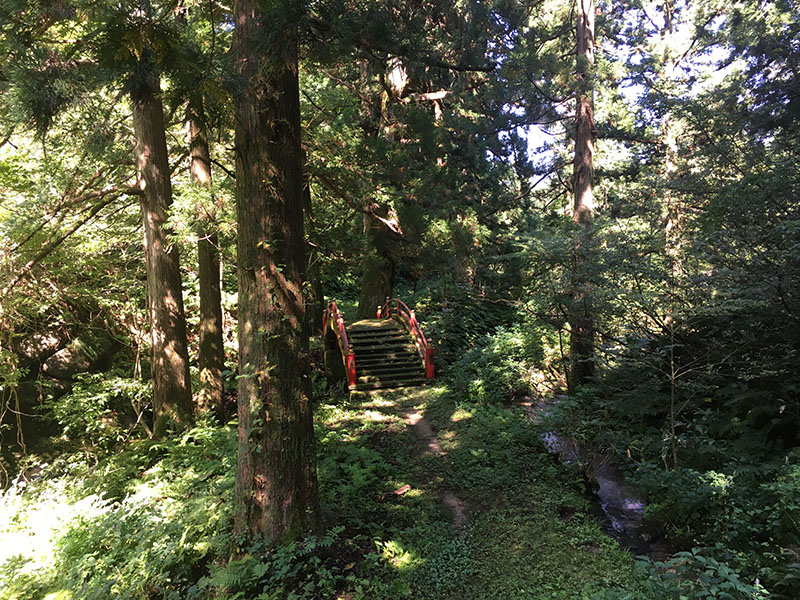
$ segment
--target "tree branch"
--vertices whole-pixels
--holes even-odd
[[[109,189],[89,193],[85,197],[98,197],[111,196],[104,199],[90,209],[87,216],[76,223],[60,236],[53,238],[32,258],[22,267],[14,279],[2,291],[3,295],[7,295],[30,273],[34,266],[40,262],[50,254],[81,227],[90,221],[104,208],[110,204],[122,194],[140,195],[144,192],[137,187],[123,186],[115,186]]]
[[[210,158],[210,162],[215,165],[219,167],[222,171],[226,173],[226,175],[235,180],[237,175],[233,172],[232,172],[217,160],[212,158]]]

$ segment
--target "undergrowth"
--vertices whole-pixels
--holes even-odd
[[[523,417],[500,407],[457,401],[451,389],[442,387],[350,399],[334,396],[317,408],[318,466],[326,530],[314,538],[273,549],[266,547],[236,548],[232,533],[233,494],[236,448],[234,428],[199,426],[174,440],[125,442],[114,452],[88,461],[84,453],[64,455],[25,478],[19,477],[0,499],[0,597],[5,600],[139,598],[379,599],[384,598],[587,598],[616,582],[628,587],[635,581],[628,556],[603,535],[588,514],[580,476],[547,456]],[[445,455],[430,455],[401,417],[401,410],[416,405],[438,432]],[[441,497],[446,490],[458,494],[468,505],[468,525],[456,532]]]
[[[521,410],[497,402],[512,395],[515,378],[537,352],[536,331],[500,328],[471,359],[482,364],[492,385],[479,394],[468,384],[477,372],[464,369],[443,385],[351,398],[331,390],[317,406],[318,471],[325,528],[317,536],[276,548],[263,544],[240,548],[233,536],[233,494],[236,460],[236,427],[199,426],[177,438],[160,442],[141,440],[84,445],[82,450],[28,470],[0,498],[0,596],[3,600],[176,599],[396,599],[610,600],[706,598],[762,600],[770,596],[746,570],[748,555],[726,556],[733,545],[676,554],[668,562],[634,561],[602,531],[591,514],[583,476],[575,465],[562,465],[547,453]],[[681,497],[682,505],[653,507],[674,515],[684,510],[721,528],[729,538],[774,545],[795,513],[797,474],[791,462],[781,464],[769,480],[740,487],[742,491],[760,490],[763,513],[749,514],[753,499],[743,498],[736,485],[758,474],[671,470],[674,481],[653,475],[655,484],[664,485],[663,503],[676,501],[667,491],[676,486],[698,491]],[[575,435],[588,444],[608,417],[606,412],[586,413],[586,393],[566,400],[551,415],[552,422],[573,422]],[[442,453],[430,452],[403,418],[408,410],[420,411],[436,433]],[[468,524],[457,529],[443,499],[449,493],[464,502]],[[704,487],[678,479],[695,476],[705,482]],[[505,355],[519,361],[512,376]],[[639,482],[649,476],[643,468]]]
[[[795,386],[789,379],[774,380],[777,367],[766,367],[767,357],[755,355],[773,353],[767,338],[749,346],[750,363],[735,355],[718,356],[726,346],[705,335],[708,322],[684,327],[681,339],[648,339],[637,345],[631,344],[617,359],[614,369],[572,396],[564,398],[550,408],[542,427],[570,438],[585,448],[605,453],[626,471],[628,481],[648,500],[644,518],[659,528],[672,545],[685,551],[664,566],[650,565],[654,572],[679,573],[668,594],[662,590],[649,597],[681,597],[760,598],[766,595],[776,600],[795,600],[800,584],[800,456],[797,434],[797,404]],[[707,320],[721,329],[728,322],[719,317]],[[696,349],[701,343],[690,337],[697,336],[706,347],[701,353]],[[680,372],[682,376],[670,382],[669,372]]]

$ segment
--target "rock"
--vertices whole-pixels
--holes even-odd
[[[34,333],[15,344],[14,350],[23,360],[28,362],[45,361],[68,343],[68,333],[62,329],[56,329],[47,331]]]
[[[19,401],[19,409],[21,413],[32,414],[41,403],[40,399],[45,395],[38,384],[34,381],[26,381],[19,384],[16,389],[16,397]],[[11,409],[17,410],[12,402]]]
[[[69,381],[65,381],[56,379],[42,378],[36,381],[25,381],[20,383],[16,389],[16,395],[19,400],[20,411],[28,415],[34,414],[36,415],[40,414],[39,407],[44,399],[56,399],[71,391],[73,384]]]
[[[103,330],[87,330],[67,346],[53,354],[42,366],[41,372],[56,379],[68,379],[77,373],[86,372],[90,370],[107,357],[113,346],[112,338]]]

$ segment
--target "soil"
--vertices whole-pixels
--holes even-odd
[[[403,420],[426,446],[425,452],[439,456],[446,455],[439,442],[436,434],[420,412],[415,409],[407,409],[402,414]],[[462,532],[467,523],[468,504],[449,489],[442,492],[442,502],[451,512],[453,529],[458,532]]]

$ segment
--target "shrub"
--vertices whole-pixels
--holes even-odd
[[[530,392],[535,371],[542,358],[541,331],[535,327],[518,324],[508,328],[501,326],[493,333],[485,336],[476,347],[462,354],[460,359],[454,363],[451,369],[455,391],[464,394],[472,401],[485,402],[505,402]]]
[[[665,562],[656,562],[646,559],[638,561],[637,568],[640,581],[634,592],[617,588],[609,589],[595,595],[592,600],[679,600],[715,598],[722,600],[765,600],[770,597],[767,591],[756,581],[750,584],[736,571],[710,557],[705,556],[699,550],[695,549],[690,552],[678,552]]]
[[[72,600],[118,598],[177,598],[207,570],[209,562],[227,556],[230,546],[236,438],[232,430],[197,427],[176,440],[161,443],[139,442],[101,461],[90,470],[74,468],[65,475],[63,463],[46,467],[36,483],[7,490],[0,505],[5,526],[0,529],[0,546],[15,553],[0,562],[0,587],[11,598],[40,598],[46,593],[63,592]]]
[[[426,290],[426,296],[417,298],[414,307],[424,326],[426,334],[435,344],[437,364],[451,366],[463,356],[465,352],[480,345],[483,338],[501,326],[510,324],[516,319],[516,311],[511,305],[503,303],[493,303],[478,295],[472,287],[466,285],[442,286]]]
[[[139,419],[148,408],[151,395],[151,383],[122,376],[114,373],[103,373],[91,374],[87,373],[78,375],[71,392],[59,398],[50,398],[45,401],[44,408],[62,427],[63,436],[69,440],[81,443],[84,447],[107,450],[128,435],[130,430],[138,424]]]

